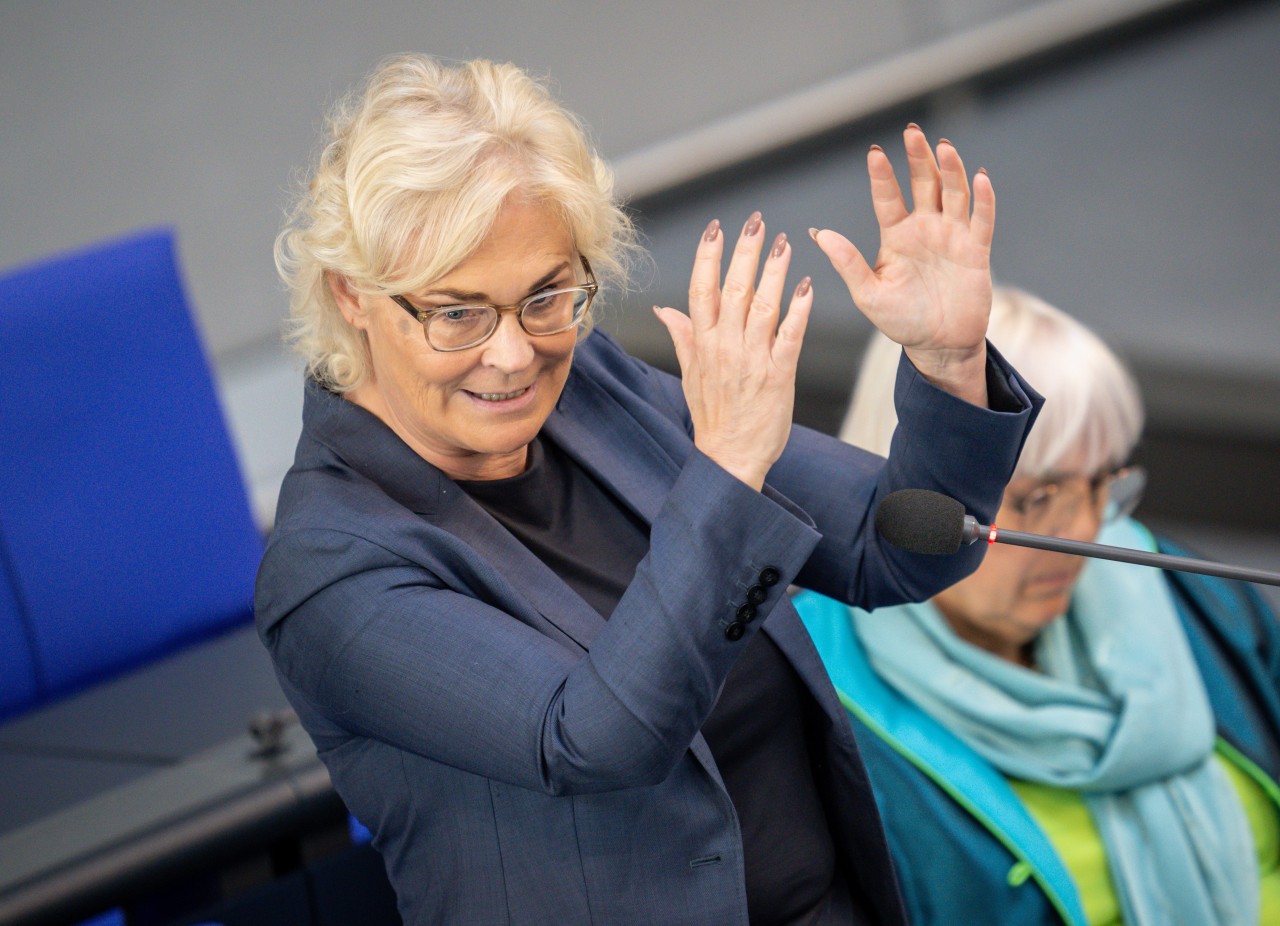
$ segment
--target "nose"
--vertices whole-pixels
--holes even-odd
[[[1101,526],[1101,515],[1098,507],[1081,499],[1072,499],[1072,504],[1066,505],[1055,521],[1051,534],[1065,538],[1091,542],[1095,540]]]
[[[482,345],[483,351],[482,360],[484,364],[506,372],[518,372],[528,367],[535,354],[530,335],[524,331],[514,313],[504,313],[499,319],[497,326],[490,338]]]

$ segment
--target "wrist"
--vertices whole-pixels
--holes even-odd
[[[695,445],[705,456],[730,475],[757,491],[763,488],[765,477],[769,467],[762,465],[759,461],[745,458],[726,452],[721,448],[703,446],[695,438]]]
[[[920,375],[938,388],[982,408],[987,408],[989,403],[986,369],[988,364],[985,338],[976,348],[962,350],[949,349],[923,350],[904,348],[905,354]]]

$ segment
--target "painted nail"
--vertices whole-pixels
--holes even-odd
[[[713,219],[707,226],[702,239],[707,242],[711,242],[715,240],[719,232],[720,224],[718,219]]]
[[[778,258],[782,256],[786,249],[787,243],[787,238],[785,233],[779,233],[775,239],[770,253],[773,258]]]
[[[754,236],[759,230],[762,224],[762,214],[758,211],[754,211],[744,226],[744,236],[749,237]]]
[[[808,230],[808,234],[815,243],[817,242],[817,236],[819,232],[818,228],[810,227]]]
[[[809,293],[811,285],[811,278],[806,275],[799,283],[795,291],[796,297],[803,297]]]

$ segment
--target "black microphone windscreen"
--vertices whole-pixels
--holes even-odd
[[[876,515],[876,527],[880,534],[892,544],[913,553],[934,554],[951,554],[959,550],[962,544],[965,514],[964,506],[954,498],[933,491],[921,489],[903,489],[891,493],[879,504]]]

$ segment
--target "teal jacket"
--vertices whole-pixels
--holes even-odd
[[[884,822],[910,920],[914,924],[1007,926],[1087,925],[1075,884],[1051,843],[999,771],[874,673],[842,604],[811,592],[801,592],[793,600],[819,651],[850,717]],[[1280,657],[1280,624],[1253,587],[1200,575],[1166,572],[1179,612],[1216,716],[1220,755],[1244,769],[1280,804]],[[1160,550],[1181,555],[1186,552],[1164,541]]]

